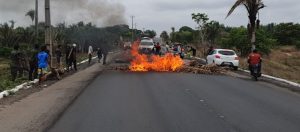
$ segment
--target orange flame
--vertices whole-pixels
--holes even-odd
[[[170,53],[168,53],[162,57],[157,55],[151,55],[149,58],[149,56],[144,54],[140,54],[139,51],[138,46],[139,48],[139,42],[134,42],[134,44],[132,46],[131,54],[133,57],[133,59],[129,68],[132,71],[142,72],[151,71],[165,72],[170,71],[175,71],[179,69],[183,66],[184,63],[180,56],[176,56]]]

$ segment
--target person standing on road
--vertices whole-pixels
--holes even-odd
[[[196,47],[195,49],[192,45],[190,51],[192,52],[192,56],[195,57],[196,57]]]
[[[39,52],[39,46],[37,44],[33,47],[35,48],[31,51],[31,57],[29,61],[29,68],[30,66],[29,71],[29,80],[32,81],[35,79],[37,79],[38,75],[38,60],[37,56]]]
[[[252,76],[253,74],[253,66],[258,65],[258,73],[261,73],[261,65],[262,61],[261,56],[256,49],[252,51],[253,52],[249,54],[248,59],[249,69],[251,73]]]
[[[76,44],[73,44],[72,48],[71,48],[69,53],[68,56],[68,67],[72,67],[73,64],[74,66],[75,71],[77,71],[77,63],[76,58],[77,60],[77,55]]]
[[[93,49],[91,45],[90,45],[88,49],[88,59],[89,57],[88,61],[89,65],[91,63],[93,54]]]
[[[69,63],[70,63],[69,56],[71,49],[72,48],[68,45],[67,45],[65,54],[66,56],[65,57],[66,61],[65,65],[66,63],[67,70],[66,68],[67,72],[68,72],[70,68]]]
[[[156,55],[160,55],[161,47],[159,43],[157,42],[155,46],[155,53]]]
[[[209,55],[214,49],[214,47],[212,46],[210,46],[206,54],[207,55]]]
[[[40,83],[45,80],[46,80],[46,76],[48,69],[48,64],[49,54],[47,52],[47,48],[46,46],[42,46],[41,49],[42,50],[38,53],[37,57],[38,61],[38,69],[39,83]]]
[[[62,56],[61,45],[58,45],[58,46],[55,52],[56,55],[57,67],[58,68],[62,67],[61,66],[61,60]]]
[[[100,63],[100,60],[101,62],[103,52],[102,52],[101,48],[99,48],[97,49],[98,63]]]
[[[109,50],[105,49],[103,51],[103,65],[106,65],[106,61],[108,53],[108,51]]]

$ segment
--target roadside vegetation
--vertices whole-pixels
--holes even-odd
[[[299,74],[300,42],[300,24],[296,23],[272,23],[264,25],[260,25],[259,15],[259,11],[266,7],[261,0],[252,1],[246,0],[237,0],[228,12],[227,17],[232,14],[236,7],[243,6],[247,9],[249,21],[249,24],[240,24],[248,26],[230,27],[209,18],[208,14],[202,13],[192,13],[191,18],[198,26],[194,28],[188,26],[184,26],[178,29],[171,27],[171,32],[164,31],[158,35],[155,30],[147,30],[143,31],[138,29],[132,29],[127,25],[118,25],[110,27],[97,27],[91,23],[79,22],[75,24],[68,25],[61,23],[52,26],[52,35],[54,47],[61,45],[64,51],[67,46],[76,43],[79,51],[83,56],[78,60],[85,58],[85,53],[90,45],[96,48],[101,48],[107,50],[122,46],[123,42],[135,40],[144,36],[152,38],[156,36],[162,38],[164,42],[171,44],[180,43],[184,45],[193,46],[197,49],[197,56],[205,58],[207,49],[211,46],[218,48],[234,49],[240,56],[242,68],[247,68],[246,63],[246,57],[254,47],[262,54],[264,59],[263,66],[263,73],[299,82],[300,78]],[[36,39],[35,30],[35,26],[31,25],[27,27],[15,27],[15,21],[11,21],[0,24],[0,91],[12,87],[23,82],[28,78],[20,78],[13,82],[9,81],[10,77],[9,58],[11,52],[14,45],[19,45],[26,58],[30,55],[35,43],[43,45],[45,38],[45,22],[40,22],[37,26],[38,36]],[[34,14],[34,10],[30,10],[24,15],[28,16],[28,21],[34,22],[35,18]]]
[[[77,48],[78,52],[77,61],[79,62],[88,57],[86,55],[88,48],[90,45],[94,47],[94,49],[101,48],[108,51],[112,49],[119,48],[122,44],[122,39],[127,39],[131,38],[132,29],[131,31],[128,25],[117,25],[109,27],[97,27],[91,23],[79,22],[75,24],[67,25],[65,23],[61,23],[52,26],[52,34],[54,49],[61,44],[63,53],[68,45],[77,44]],[[24,82],[28,81],[28,71],[24,70],[24,76],[18,78],[15,82],[11,81],[10,68],[10,55],[14,45],[19,45],[21,52],[25,55],[24,57],[27,61],[31,55],[32,50],[35,44],[37,44],[40,46],[44,45],[45,39],[45,23],[43,22],[38,23],[38,38],[36,38],[35,31],[35,26],[31,25],[27,27],[15,27],[15,21],[12,20],[4,23],[0,23],[0,88],[0,92],[7,89],[10,89]],[[34,18],[34,10],[30,10],[25,14],[33,24]],[[27,63],[23,68],[26,69],[30,69]],[[155,36],[154,32],[149,30],[148,32],[151,33]],[[136,30],[135,29],[135,33],[141,33]]]
[[[264,59],[263,63],[262,72],[266,74],[298,82],[300,82],[300,68],[299,70],[300,62],[299,63],[300,55],[300,24],[291,22],[285,23],[272,23],[261,26],[259,16],[259,11],[265,7],[262,0],[256,0],[256,2],[247,0],[237,0],[231,8],[226,16],[228,17],[232,14],[236,7],[240,6],[244,6],[248,13],[249,22],[247,26],[233,27],[224,26],[224,25],[216,21],[209,19],[209,16],[204,13],[192,13],[191,17],[198,26],[196,29],[186,26],[181,27],[177,31],[173,26],[169,35],[165,30],[159,35],[164,41],[172,44],[179,43],[186,45],[197,47],[197,55],[200,57],[205,58],[207,49],[211,46],[215,48],[221,48],[232,49],[236,51],[240,57],[241,68],[247,69],[247,57],[251,50],[252,49],[257,49],[262,54]]]

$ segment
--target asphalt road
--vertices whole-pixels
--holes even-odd
[[[197,75],[180,73],[127,73],[107,71],[97,77],[93,83],[86,89],[53,126],[49,131],[52,132],[237,132],[300,132],[300,96],[296,94],[272,85],[267,84],[260,82],[254,82],[250,80],[243,80],[226,76]]]

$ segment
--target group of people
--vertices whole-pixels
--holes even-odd
[[[56,68],[55,66],[49,67],[51,56],[50,57],[50,52],[45,45],[40,47],[39,45],[35,45],[33,49],[28,53],[26,54],[21,51],[19,47],[19,45],[15,45],[11,53],[10,57],[11,61],[10,65],[11,73],[11,80],[14,81],[19,77],[23,77],[24,73],[24,71],[28,71],[29,77],[28,75],[28,79],[32,81],[39,78],[40,82],[46,79],[48,71],[54,69],[63,69],[62,64],[63,53],[61,45],[58,45],[54,52],[54,56],[56,61]],[[68,71],[73,70],[77,71],[77,48],[76,44],[71,44],[73,45],[67,45],[65,53],[65,62],[66,70]],[[106,60],[107,54],[106,50],[103,50],[99,48],[97,50],[98,61],[100,64],[103,55],[103,64],[106,64]],[[90,45],[88,53],[89,59],[89,65],[91,62],[91,60],[94,52],[93,51],[92,47]]]
[[[170,52],[175,54],[178,55],[180,55],[183,59],[184,55],[184,48],[179,44],[174,44],[172,49],[171,50],[168,44],[164,45],[166,46],[161,46],[160,43],[157,42],[154,46],[152,50],[152,53],[156,55],[161,55],[166,53],[170,53]],[[189,50],[186,51],[189,52],[193,55],[191,56],[194,56],[195,58],[196,54],[196,48],[195,48],[191,46],[187,47]]]
[[[108,53],[106,50],[102,50],[101,48],[97,48],[96,55],[97,53],[98,63],[100,63],[103,56],[103,65],[107,64],[106,63],[106,60]],[[91,64],[92,58],[95,52],[94,51],[92,46],[89,46],[88,51],[88,56],[89,60],[88,58],[88,64]]]
[[[41,79],[42,79],[43,75],[48,71],[48,61],[50,57],[49,55],[49,51],[46,46],[41,46],[40,50],[38,45],[35,45],[33,49],[30,53],[31,53],[29,57],[29,58],[24,57],[27,56],[19,49],[19,45],[15,45],[12,51],[10,56],[11,60],[10,67],[11,71],[12,81],[14,81],[18,78],[16,77],[22,77],[24,72],[24,71],[28,71],[29,75],[29,80],[33,80],[38,78]],[[27,64],[29,64],[29,69],[27,65]]]

